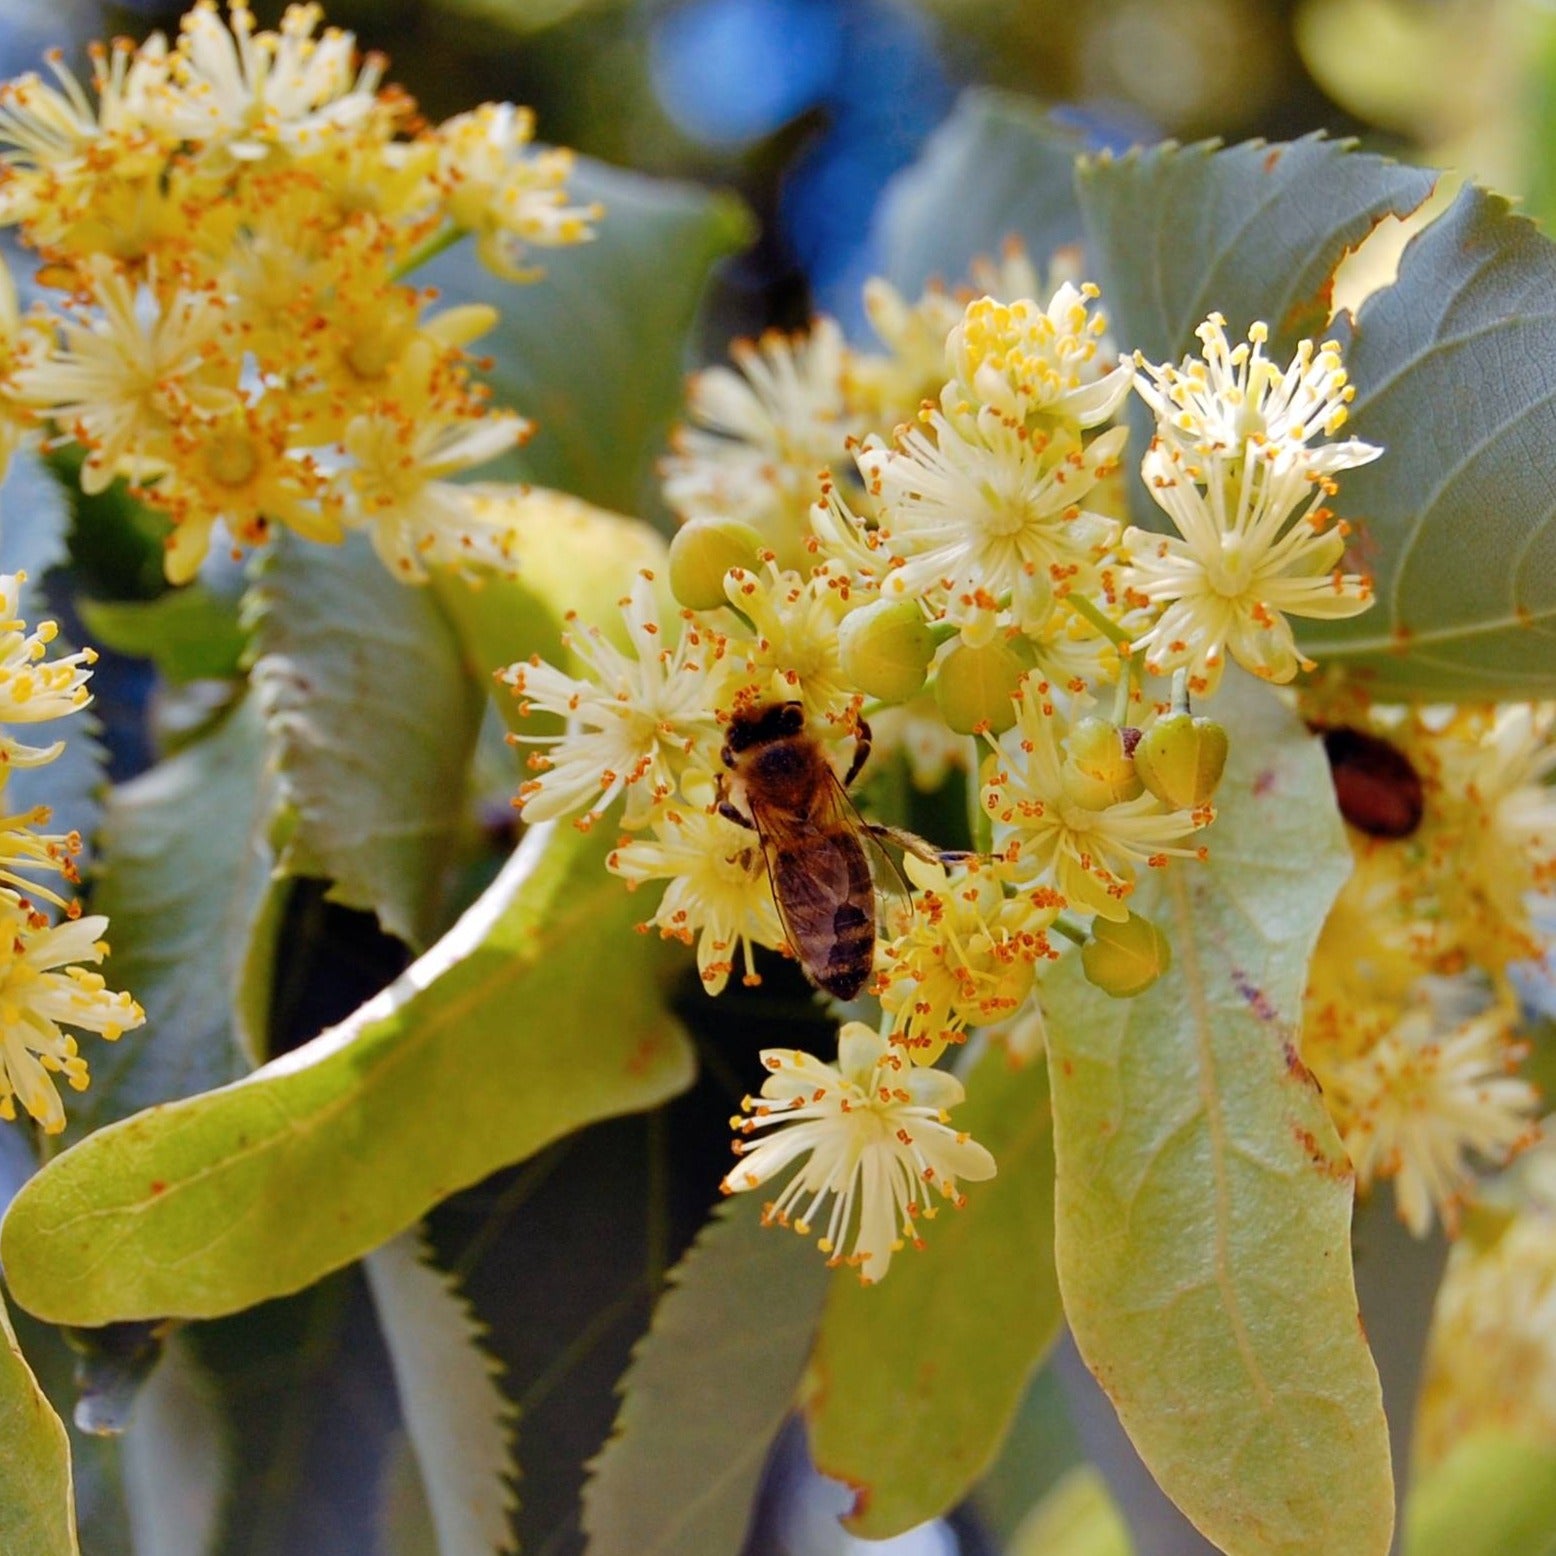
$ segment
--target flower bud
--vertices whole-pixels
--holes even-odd
[[[903,703],[922,690],[937,644],[918,604],[912,599],[879,599],[852,612],[843,618],[838,630],[840,660],[843,673],[860,692],[887,703]]]
[[[1171,960],[1170,944],[1153,921],[1131,912],[1123,922],[1116,922],[1098,917],[1093,924],[1091,937],[1081,948],[1082,964],[1087,980],[1114,998],[1132,997],[1147,989],[1169,968]]]
[[[1024,636],[1012,640],[1001,637],[982,647],[973,647],[959,640],[937,667],[935,685],[936,700],[949,727],[957,733],[969,734],[984,729],[997,735],[1014,726],[1017,718],[1013,700],[1023,676],[1034,668],[1035,660]]]
[[[1097,717],[1085,717],[1072,724],[1066,743],[1066,757],[1061,770],[1061,781],[1066,797],[1086,809],[1101,810],[1139,797],[1144,787],[1127,750],[1123,731],[1116,725]]]
[[[1134,752],[1134,766],[1146,789],[1166,804],[1177,809],[1189,809],[1208,803],[1220,782],[1228,751],[1227,733],[1218,722],[1179,711],[1165,715],[1144,732]]]
[[[724,588],[724,577],[731,568],[741,567],[754,572],[759,567],[763,541],[754,527],[732,518],[694,519],[677,531],[669,547],[669,575],[672,592],[681,605],[693,610],[713,610],[728,604]]]

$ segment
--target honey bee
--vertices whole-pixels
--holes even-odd
[[[738,709],[731,717],[721,757],[730,777],[719,784],[718,813],[758,834],[774,898],[785,932],[805,974],[818,987],[842,1000],[854,999],[869,978],[873,966],[877,919],[874,885],[865,840],[884,838],[932,860],[946,862],[966,856],[941,852],[908,832],[864,821],[845,794],[868,758],[872,738],[865,722],[856,722],[854,751],[847,773],[840,781],[818,739],[808,732],[802,703],[791,701]]]

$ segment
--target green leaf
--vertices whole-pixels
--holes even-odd
[[[1003,1550],[1023,1520],[1071,1469],[1084,1462],[1085,1456],[1054,1365],[1046,1363],[1030,1381],[994,1464],[985,1472],[970,1501],[979,1523]]]
[[[1405,1556],[1556,1556],[1556,1447],[1493,1432],[1473,1435],[1460,1441],[1444,1460],[1422,1475],[1408,1505]]]
[[[905,1256],[878,1287],[864,1288],[847,1273],[833,1282],[812,1360],[816,1391],[807,1406],[812,1451],[818,1469],[853,1486],[857,1494],[848,1529],[866,1538],[887,1538],[943,1513],[960,1501],[995,1458],[1032,1375],[1060,1330],[1062,1315],[1054,1265],[1053,1142],[1047,1076],[1042,1065],[1012,1070],[1003,1049],[990,1048],[966,1078],[967,1096],[954,1121],[995,1154],[999,1173],[992,1182],[969,1187],[966,1208],[942,1213],[921,1256]]]
[[[41,1316],[87,1326],[129,1317],[217,1315],[299,1288],[381,1244],[451,1192],[597,1118],[648,1107],[689,1084],[690,1047],[657,993],[658,943],[632,931],[638,905],[601,866],[607,842],[566,827],[533,829],[492,887],[434,948],[347,1020],[232,1086],[134,1117],[93,1135],[49,1164],[17,1196],[0,1231],[0,1253],[18,1302]],[[601,969],[588,1004],[578,1001],[579,979]]]
[[[693,186],[651,179],[580,158],[570,185],[578,199],[602,201],[607,209],[594,242],[549,255],[542,281],[500,290],[467,243],[448,251],[417,276],[434,284],[450,302],[498,300],[503,322],[479,346],[495,362],[491,378],[499,402],[519,410],[537,424],[536,434],[517,457],[489,471],[568,491],[608,508],[631,513],[655,506],[651,466],[680,411],[686,342],[710,266],[752,239],[751,218],[737,201]]]
[[[330,900],[375,912],[385,930],[417,948],[436,934],[446,862],[462,816],[461,800],[485,694],[465,673],[459,647],[429,590],[405,586],[383,566],[363,535],[339,547],[324,547],[279,535],[253,591],[257,660],[251,674],[278,764],[281,799],[296,815],[280,864],[287,873],[331,880]]]
[[[746,1193],[724,1204],[671,1277],[669,1286],[621,1384],[622,1403],[612,1438],[596,1462],[583,1495],[589,1556],[740,1556],[769,1448],[793,1404],[830,1276],[824,1261],[801,1239],[761,1225],[761,1196]]]
[[[1100,1474],[1090,1466],[1080,1466],[1070,1471],[1021,1524],[1009,1546],[1010,1556],[1132,1556],[1133,1547],[1126,1524],[1115,1505]]]
[[[1556,436],[1556,388],[1545,369],[1556,344],[1556,247],[1501,199],[1471,186],[1406,248],[1397,282],[1363,304],[1346,357],[1357,391],[1351,424],[1356,434],[1385,448],[1382,459],[1343,476],[1337,507],[1362,529],[1358,550],[1377,578],[1377,605],[1351,622],[1328,622],[1302,639],[1304,649],[1322,662],[1342,658],[1381,697],[1541,698],[1556,695],[1556,506],[1546,474],[1547,452]]]
[[[887,279],[911,297],[934,277],[950,285],[960,283],[975,256],[997,256],[1008,236],[1020,238],[1041,275],[1055,250],[1081,240],[1082,222],[1074,185],[1075,159],[1084,142],[1051,121],[1028,100],[989,90],[969,90],[928,141],[919,161],[891,181],[878,208],[874,232]]]
[[[79,1355],[59,1328],[37,1322],[19,1308],[11,1314],[12,1326],[41,1388],[64,1425],[69,1445],[70,1472],[73,1485],[77,1540],[85,1556],[139,1556],[134,1550],[121,1464],[122,1438],[84,1433],[73,1416],[81,1398],[75,1375]]]
[[[43,1394],[20,1349],[4,1306],[0,1304],[0,1491],[0,1549],[7,1556],[77,1556],[76,1528],[69,1448],[64,1425]]]
[[[271,867],[265,832],[270,804],[262,730],[251,698],[237,704],[207,735],[111,793],[106,806],[92,908],[109,915],[111,953],[104,970],[111,987],[129,989],[147,1010],[147,1023],[108,1047],[92,1046],[92,1085],[71,1106],[72,1129],[80,1135],[153,1104],[201,1092],[233,1080],[249,1067],[234,1031],[233,1007],[238,977]]]
[[[1140,906],[1170,935],[1174,966],[1153,989],[1131,1001],[1114,1001],[1087,983],[1072,955],[1046,981],[1057,1169],[1057,1266],[1073,1336],[1145,1463],[1186,1516],[1232,1556],[1380,1556],[1388,1550],[1394,1510],[1388,1436],[1376,1370],[1360,1330],[1349,1248],[1352,1175],[1332,1125],[1293,1044],[1308,955],[1350,861],[1321,748],[1271,693],[1240,678],[1225,687],[1215,706],[1233,741],[1207,864],[1177,866],[1142,889]]]
[[[1406,214],[1427,199],[1437,175],[1314,136],[1287,144],[1251,142],[1221,151],[1206,143],[1185,148],[1169,143],[1116,158],[1106,155],[1082,161],[1076,180],[1086,225],[1088,269],[1100,285],[1120,348],[1141,351],[1155,361],[1175,361],[1197,345],[1193,332],[1212,310],[1224,314],[1234,340],[1256,319],[1269,323],[1276,357],[1302,336],[1322,334],[1329,318],[1329,290],[1336,265],[1385,216]]]
[[[93,644],[130,657],[149,659],[169,682],[180,683],[202,678],[234,678],[240,674],[240,663],[248,638],[239,621],[238,601],[198,582],[168,591],[153,601],[79,600],[77,605]]]
[[[231,1467],[222,1492],[216,1556],[378,1556],[379,1486],[399,1431],[393,1382],[363,1278],[352,1268],[301,1293],[215,1322],[192,1325],[182,1332],[213,1399]],[[135,1556],[163,1556],[155,1547]]]
[[[130,1424],[122,1439],[122,1464],[127,1505],[136,1551],[163,1556],[208,1556],[216,1539],[223,1495],[234,1467],[226,1423],[220,1411],[215,1389],[189,1348],[185,1334],[174,1334],[167,1339],[160,1362],[139,1394]]]
[[[25,449],[14,452],[0,487],[0,570],[9,573],[26,572],[30,581],[23,600],[24,610],[35,616],[42,600],[39,589],[45,572],[67,559],[65,536],[71,512],[67,492],[42,459]]]
[[[512,1549],[508,1517],[516,1499],[510,1482],[517,1474],[510,1451],[514,1409],[495,1382],[500,1367],[483,1347],[483,1332],[451,1277],[429,1265],[430,1252],[421,1236],[412,1230],[367,1255],[364,1269],[393,1367],[403,1417],[419,1469],[437,1538],[438,1556],[489,1556]]]
[[[505,688],[492,687],[493,671],[537,654],[557,666],[577,672],[577,663],[562,643],[563,619],[573,611],[582,623],[598,626],[627,650],[620,606],[638,572],[646,569],[667,580],[667,546],[657,532],[641,521],[606,511],[565,493],[541,489],[472,487],[476,501],[503,505],[505,522],[513,527],[517,580],[486,576],[472,581],[441,571],[431,586],[459,638],[469,674],[482,686],[491,689],[501,716],[519,728],[516,701]],[[676,608],[666,596],[665,611]]]

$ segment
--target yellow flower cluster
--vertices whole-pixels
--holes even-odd
[[[102,915],[82,917],[78,904],[35,878],[57,876],[73,886],[78,879],[74,860],[81,850],[80,835],[41,833],[51,818],[47,806],[0,817],[0,1118],[15,1119],[17,1101],[49,1134],[62,1130],[66,1119],[54,1077],[61,1074],[74,1090],[86,1088],[89,1070],[66,1026],[93,1031],[112,1041],[144,1020],[144,1012],[127,993],[109,991],[101,975],[79,964],[100,962],[109,950],[102,937],[109,921]],[[86,685],[95,656],[89,649],[49,660],[48,648],[58,634],[54,622],[42,622],[30,632],[19,614],[19,597],[25,574],[0,575],[0,789],[13,768],[46,766],[62,753],[62,739],[45,746],[24,745],[13,728],[68,717],[88,704]],[[55,925],[37,905],[39,899],[62,911],[66,920]]]
[[[29,74],[0,86],[0,217],[40,259],[39,280],[56,301],[20,317],[8,279],[0,294],[0,439],[9,443],[39,424],[86,450],[81,484],[92,492],[121,476],[171,520],[165,571],[177,583],[194,576],[216,533],[238,548],[260,544],[276,523],[323,542],[362,528],[397,575],[419,581],[427,563],[506,565],[508,535],[483,522],[449,477],[511,448],[528,430],[519,415],[492,410],[464,349],[496,319],[485,306],[436,310],[403,276],[454,236],[473,232],[482,258],[508,276],[529,277],[532,249],[586,240],[596,209],[568,202],[568,154],[531,147],[532,119],[510,105],[488,105],[429,129],[405,93],[381,86],[382,59],[359,60],[351,34],[321,26],[317,5],[291,5],[277,31],[259,30],[245,0],[222,15],[212,0],[197,0],[171,45],[162,35],[96,50],[90,91],[55,59],[51,79]]]
[[[1356,865],[1320,937],[1306,993],[1303,1052],[1337,1121],[1364,1188],[1376,1177],[1394,1177],[1401,1216],[1420,1235],[1438,1215],[1451,1230],[1476,1181],[1472,1157],[1494,1166],[1531,1140],[1539,1095],[1515,1072],[1522,1057],[1520,996],[1509,971],[1541,955],[1534,905],[1556,885],[1556,797],[1547,781],[1556,764],[1556,708],[1528,705],[1411,709],[1368,706],[1352,693],[1311,701],[1310,718],[1324,726]]]
[[[1121,996],[1146,986],[1165,963],[1164,938],[1130,908],[1142,872],[1201,857],[1226,736],[1189,713],[1185,682],[1211,688],[1225,653],[1275,681],[1298,670],[1282,608],[1307,613],[1313,577],[1328,566],[1316,613],[1363,608],[1366,592],[1316,552],[1312,499],[1333,490],[1329,472],[1376,451],[1322,442],[1337,421],[1315,411],[1344,387],[1331,351],[1304,349],[1277,387],[1238,369],[1263,339],[1227,352],[1218,320],[1206,325],[1207,361],[1142,377],[1110,347],[1096,286],[1066,275],[1042,289],[1022,254],[1008,253],[980,296],[931,290],[914,302],[876,281],[865,295],[885,350],[859,351],[825,318],[799,338],[770,333],[692,380],[690,415],[664,468],[666,498],[684,520],[664,568],[645,569],[623,604],[622,631],[573,630],[571,670],[534,660],[503,673],[538,732],[520,737],[531,771],[517,798],[525,820],[595,824],[618,802],[624,832],[608,863],[632,888],[663,884],[651,925],[692,947],[707,991],[758,978],[757,946],[791,953],[816,985],[845,1003],[868,993],[880,1001],[879,1031],[857,1028],[838,1067],[788,1052],[765,1056],[774,1076],[738,1128],[774,1128],[724,1183],[739,1192],[806,1158],[768,1215],[807,1229],[830,1198],[822,1246],[877,1280],[922,1213],[910,1177],[935,1174],[920,1096],[960,1097],[921,1076],[947,1048],[981,1029],[1026,1062],[1042,1042],[1042,975],[1070,942],[1106,938],[1105,953],[1082,958],[1088,976]],[[1222,489],[1248,471],[1257,518],[1206,498],[1179,544],[1192,573],[1196,546],[1233,538],[1251,565],[1180,588],[1155,587],[1119,515],[1126,398],[1179,371],[1209,396],[1243,394],[1283,427],[1276,461],[1265,429],[1182,468],[1184,486]],[[981,853],[957,855],[859,819],[842,791],[866,766],[872,746],[905,751],[920,782],[965,769]],[[872,835],[902,849],[916,895],[879,907],[868,862]],[[1156,646],[1171,613],[1195,626],[1192,652]],[[1143,672],[1160,659],[1178,683],[1148,690]],[[957,1143],[965,1179],[993,1165]],[[1305,582],[1282,596],[1267,587],[1290,568]],[[1175,434],[1163,424],[1148,460]]]

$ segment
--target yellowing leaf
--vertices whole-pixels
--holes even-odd
[[[693,1071],[690,1045],[659,999],[659,942],[633,932],[639,906],[600,866],[606,840],[548,826],[532,831],[492,887],[436,946],[342,1024],[231,1086],[132,1117],[87,1138],[36,1175],[14,1200],[0,1234],[0,1252],[17,1301],[38,1315],[83,1326],[136,1317],[215,1315],[297,1290],[386,1241],[446,1195],[594,1120],[646,1108],[686,1087]]]
[[[1062,1318],[1053,1259],[1053,1146],[1047,1075],[1041,1064],[1013,1070],[1003,1049],[989,1049],[967,1078],[967,1098],[954,1120],[994,1153],[999,1169],[993,1181],[969,1186],[963,1210],[944,1209],[926,1233],[926,1250],[902,1255],[881,1284],[864,1289],[849,1271],[833,1280],[812,1361],[815,1392],[807,1407],[813,1455],[820,1470],[853,1486],[858,1496],[848,1527],[866,1538],[886,1538],[941,1514],[961,1500],[995,1457],[1020,1403],[1028,1380],[1058,1333]]]
[[[70,1458],[65,1427],[43,1394],[22,1355],[4,1306],[0,1303],[0,1550],[7,1556],[76,1556],[77,1546]]]
[[[1046,982],[1057,1158],[1057,1258],[1066,1311],[1078,1346],[1148,1468],[1189,1519],[1231,1556],[1378,1556],[1389,1550],[1394,1508],[1388,1436],[1376,1370],[1360,1329],[1349,1247],[1352,1176],[1337,1137],[1293,1044],[1307,959],[1325,913],[1350,864],[1321,750],[1270,692],[1230,682],[1214,704],[1233,741],[1206,866],[1178,865],[1141,897],[1173,941],[1173,969],[1134,1001],[1113,1001],[1085,981],[1073,956]]]

